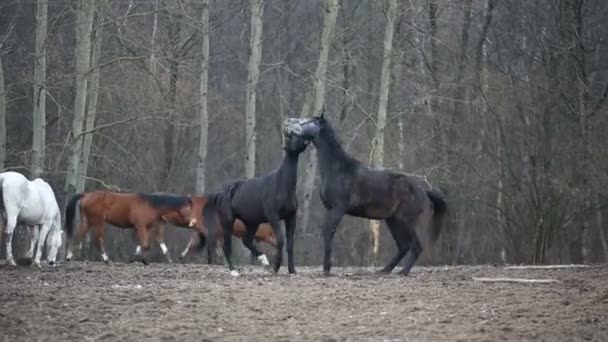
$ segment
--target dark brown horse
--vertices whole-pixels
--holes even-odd
[[[409,251],[410,255],[401,272],[407,275],[422,252],[422,247],[416,231],[416,226],[422,213],[428,208],[432,208],[433,212],[430,235],[433,241],[437,239],[447,212],[447,204],[438,188],[425,191],[415,178],[404,174],[382,169],[371,169],[349,155],[344,150],[330,122],[322,115],[308,119],[288,118],[284,123],[288,132],[313,142],[317,151],[321,182],[320,197],[326,211],[323,226],[323,232],[325,252],[323,269],[326,275],[330,273],[331,264],[332,240],[338,225],[344,215],[385,221],[398,247],[398,253],[380,272],[390,273]]]
[[[198,245],[203,249],[206,245],[206,239],[208,235],[207,229],[204,225],[203,211],[209,199],[207,196],[196,196],[192,198],[192,208],[196,220],[196,224],[190,228],[194,230],[190,238],[186,247],[180,255],[182,259],[188,254],[192,247],[196,246],[197,240],[200,240]],[[259,226],[254,238],[256,242],[264,242],[276,248],[277,244],[276,238],[270,225],[266,223]],[[166,225],[159,221],[156,228],[156,238],[167,261],[172,262],[168,249],[164,241],[164,233]],[[188,222],[178,212],[171,212],[163,216],[164,221],[179,227],[188,227]],[[233,229],[233,236],[242,240],[246,234],[246,228],[243,222],[237,219],[234,224]],[[223,245],[223,229],[218,229],[216,240]],[[266,255],[262,254],[257,257],[264,266],[268,266],[268,261]],[[212,258],[208,258],[208,262],[212,263]]]
[[[187,196],[181,196],[138,193],[118,193],[103,191],[76,194],[70,200],[66,208],[65,225],[68,238],[66,261],[72,260],[73,252],[71,247],[74,228],[74,220],[77,202],[80,201],[81,222],[75,239],[80,243],[90,224],[96,233],[96,240],[104,262],[108,263],[109,259],[106,253],[103,241],[105,222],[120,228],[136,228],[139,244],[131,261],[140,261],[147,265],[145,257],[149,248],[148,237],[148,230],[166,215],[173,214],[179,216],[190,228],[197,224],[196,218],[193,214],[191,197]]]

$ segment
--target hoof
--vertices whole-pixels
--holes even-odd
[[[409,276],[410,272],[409,271],[405,272],[407,271],[403,271],[399,272],[400,275],[406,277],[404,276]]]
[[[257,258],[264,267],[269,267],[270,265],[270,264],[266,255],[264,254],[262,254],[257,257]]]
[[[332,276],[329,270],[324,270],[322,274],[323,277],[330,277]]]
[[[56,266],[56,262],[54,261],[49,261],[48,264],[49,262],[49,266],[55,267]]]
[[[7,261],[7,264],[10,266],[16,267],[17,265],[15,261],[13,260],[15,259],[11,259]]]
[[[392,270],[388,270],[384,268],[381,269],[376,271],[375,273],[380,275],[384,275],[389,274],[393,271]]]
[[[35,267],[40,268],[38,269],[42,268],[41,263],[40,261],[34,261],[34,263],[33,263]]]
[[[239,272],[235,270],[231,270],[230,273],[231,276],[236,277],[240,276]]]

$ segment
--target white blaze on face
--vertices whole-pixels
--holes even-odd
[[[165,243],[163,242],[164,243],[160,243],[160,247],[161,249],[163,254],[166,255],[168,251],[168,249]]]

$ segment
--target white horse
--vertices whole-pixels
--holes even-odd
[[[34,246],[37,242],[37,249],[34,264],[39,267],[43,246],[47,241],[47,258],[51,266],[55,264],[57,254],[62,242],[61,221],[61,214],[53,190],[49,184],[40,178],[30,181],[20,173],[8,171],[0,174],[0,188],[2,199],[4,217],[6,221],[5,241],[6,247],[6,256],[8,264],[16,266],[12,252],[12,237],[15,227],[19,224],[34,227],[34,232],[28,253],[28,257],[32,257]]]

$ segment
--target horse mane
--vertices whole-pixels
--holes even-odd
[[[356,159],[352,157],[345,151],[339,138],[332,124],[326,119],[322,118],[319,122],[320,122],[320,130],[319,135],[322,136],[324,141],[332,152],[333,156],[340,158],[344,162],[348,162],[354,164],[360,163]]]
[[[188,202],[188,197],[184,196],[180,196],[167,194],[163,194],[137,193],[141,197],[153,207],[156,208],[178,208],[184,205]]]

